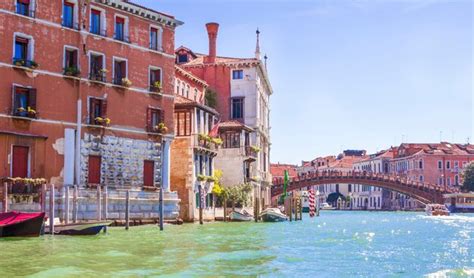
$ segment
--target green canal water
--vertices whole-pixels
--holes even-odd
[[[108,277],[187,276],[234,276],[238,275],[276,277],[416,277],[424,276],[443,277],[474,277],[474,215],[457,215],[446,217],[428,217],[418,213],[382,212],[349,212],[323,211],[320,218],[311,219],[306,215],[304,221],[283,223],[208,223],[202,226],[191,224],[179,226],[165,225],[165,232],[160,232],[156,226],[132,227],[128,232],[121,228],[110,228],[107,234],[91,237],[48,236],[26,239],[0,239],[0,277],[26,276],[35,277]]]

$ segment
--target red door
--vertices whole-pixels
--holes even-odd
[[[101,157],[99,156],[89,156],[88,167],[88,183],[91,184],[100,184],[101,174]]]
[[[13,146],[13,151],[12,172],[12,177],[17,177],[26,178],[28,175],[28,157],[29,149],[28,147],[18,146]]]
[[[154,161],[151,161],[147,160],[145,161],[144,162],[144,185],[147,186],[154,186]]]

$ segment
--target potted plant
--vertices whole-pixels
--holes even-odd
[[[95,122],[101,125],[106,126],[110,125],[111,121],[109,118],[96,117],[95,120]]]
[[[79,69],[77,67],[73,66],[74,67],[68,67],[64,68],[64,75],[69,76],[78,76],[80,73]]]
[[[26,111],[27,110],[23,107],[18,107],[16,110],[16,112],[21,113]]]
[[[17,66],[24,66],[25,64],[25,60],[23,59],[14,59],[14,65]]]
[[[250,146],[251,150],[256,153],[260,152],[261,150],[259,147],[255,146]]]
[[[211,140],[213,144],[214,143],[216,147],[218,147],[222,145],[223,144],[223,140],[221,138],[217,137],[216,138],[212,138]]]
[[[27,108],[27,112],[30,117],[32,117],[36,116],[36,111],[29,106]]]
[[[152,90],[156,92],[161,92],[161,82],[159,81],[155,81],[152,86]]]
[[[34,61],[30,61],[30,67],[31,69],[35,69],[38,68],[39,64],[38,63]]]
[[[199,174],[198,176],[197,174],[197,180],[200,182],[206,181],[207,180],[207,176]]]
[[[168,132],[168,128],[166,127],[165,123],[162,122],[160,123],[154,127],[154,130],[160,133],[163,133],[164,134]]]
[[[126,87],[130,87],[132,84],[132,82],[127,78],[122,78],[121,83],[122,81],[122,86]]]

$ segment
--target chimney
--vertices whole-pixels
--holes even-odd
[[[216,53],[216,44],[218,31],[219,25],[218,23],[208,23],[207,22],[206,27],[208,33],[209,41],[209,53],[205,60],[206,63],[215,63]]]

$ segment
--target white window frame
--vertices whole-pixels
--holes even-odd
[[[31,12],[36,13],[36,0],[30,0],[30,4],[29,8],[30,14]],[[15,15],[16,13],[16,8],[18,4],[18,0],[15,0]],[[19,15],[22,16],[24,15]],[[36,18],[36,15],[35,16]]]
[[[163,71],[162,67],[154,66],[150,65],[148,68],[148,76],[147,81],[148,79],[147,87],[150,86],[151,80],[150,75],[151,77],[151,70],[160,70],[160,80],[162,88],[163,88]]]
[[[163,51],[163,42],[162,44],[163,38],[163,29],[161,26],[155,25],[151,25],[149,26],[148,39],[149,44],[148,48],[150,48],[151,44],[151,39],[150,41],[151,35],[150,37],[151,31],[152,27],[153,28],[158,30],[157,39],[157,51]]]
[[[114,14],[114,20],[113,25],[114,31],[114,38],[115,40],[116,28],[116,21],[117,17],[124,19],[125,23],[124,22],[124,42],[128,42],[126,41],[125,40],[125,39],[127,36],[130,41],[129,32],[129,17],[121,14]]]
[[[73,28],[75,24],[76,25],[78,26],[78,29],[80,29],[79,22],[79,5],[78,0],[62,0],[62,8],[61,21],[61,25],[62,25],[64,17],[64,2],[68,2],[74,5],[73,12]],[[67,28],[66,26],[65,28]]]
[[[69,50],[73,50],[77,51],[77,67],[80,72],[80,67],[79,48],[72,46],[68,45],[64,45],[63,50],[63,60],[62,64],[63,68],[65,68],[66,58],[66,51]]]
[[[92,14],[92,9],[97,10],[101,12],[100,19],[100,24],[102,28],[100,30],[99,28],[99,36],[103,29],[105,33],[106,36],[107,34],[107,25],[106,14],[106,10],[97,6],[93,5],[91,5],[89,9],[89,21],[88,32],[93,35],[98,35],[98,34],[91,33]]]
[[[459,161],[454,161],[454,169],[459,169]]]
[[[102,57],[102,69],[107,69],[106,62],[106,57],[104,53],[99,52],[91,50],[89,50],[87,56],[88,54],[88,77],[90,76],[91,72],[91,54],[96,55],[101,55]]]
[[[451,161],[449,160],[446,161],[446,167],[445,165],[446,169],[451,169]]]
[[[120,57],[114,56],[112,58],[112,77],[114,80],[115,76],[115,63],[116,61],[121,62],[125,62],[126,64],[126,69],[125,78],[129,79],[128,72],[129,72],[128,69],[129,64],[128,63],[128,59]]]
[[[442,170],[444,166],[443,163],[443,161],[442,160],[438,160],[437,164],[437,168],[438,170]],[[441,168],[440,166],[441,164]]]
[[[34,55],[35,41],[33,37],[34,36],[29,35],[19,32],[14,32],[13,37],[12,50],[12,54],[13,52],[12,58],[15,57],[15,48],[16,38],[19,37],[26,39],[28,39],[28,51],[27,55],[26,60],[34,61]]]

